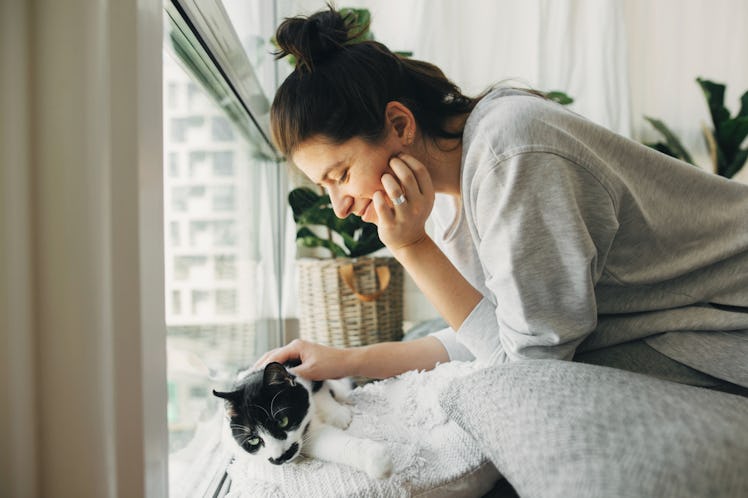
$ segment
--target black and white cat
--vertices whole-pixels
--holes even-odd
[[[352,416],[349,407],[338,402],[345,399],[349,390],[339,381],[309,381],[293,374],[280,363],[270,363],[264,369],[250,372],[243,377],[231,392],[213,392],[216,396],[225,399],[227,414],[233,439],[240,448],[258,459],[278,465],[293,461],[301,453],[310,457],[352,466],[365,472],[374,478],[384,478],[391,474],[392,461],[384,444],[366,439],[356,438],[343,431],[350,424]]]

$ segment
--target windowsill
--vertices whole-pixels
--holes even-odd
[[[212,416],[198,425],[194,437],[186,447],[170,455],[170,462],[169,495],[176,497],[199,497],[214,498],[223,497],[228,491],[230,483],[226,471],[233,457],[223,445],[221,434],[223,427],[224,412],[222,407]]]

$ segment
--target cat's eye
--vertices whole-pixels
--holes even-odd
[[[260,444],[260,438],[256,437],[248,440],[247,443],[251,446],[256,446]]]
[[[288,417],[283,416],[279,421],[278,419],[278,425],[280,428],[284,428],[287,427],[289,422]]]

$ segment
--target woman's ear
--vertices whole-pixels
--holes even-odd
[[[403,145],[411,145],[414,140],[416,128],[416,123],[414,115],[407,106],[400,102],[396,101],[391,101],[386,105],[385,112],[386,123],[396,135]]]

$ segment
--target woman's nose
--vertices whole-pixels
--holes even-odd
[[[353,204],[353,200],[352,197],[330,190],[329,194],[334,212],[337,217],[341,219],[347,217],[350,213],[351,208]]]

